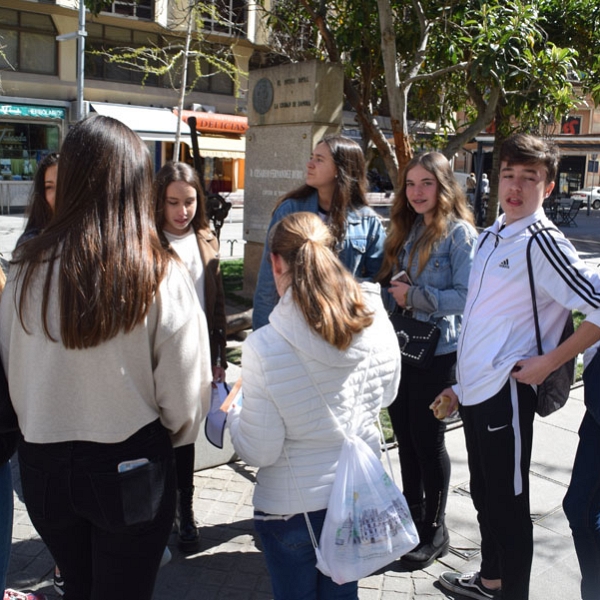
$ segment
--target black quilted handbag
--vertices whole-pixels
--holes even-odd
[[[389,315],[398,339],[403,362],[419,368],[426,369],[431,365],[440,336],[440,330],[438,326],[431,323],[418,320],[401,312],[394,312]]]

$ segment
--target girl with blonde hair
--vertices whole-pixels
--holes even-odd
[[[255,522],[271,577],[274,599],[279,600],[299,600],[305,598],[325,600],[357,600],[357,581],[339,585],[317,570],[315,552],[304,515],[307,511],[317,540],[320,535],[344,437],[331,415],[330,410],[345,429],[356,433],[379,455],[380,445],[376,419],[382,406],[388,406],[394,398],[400,375],[399,346],[382,303],[378,283],[357,283],[333,251],[336,238],[316,214],[298,211],[285,217],[273,227],[270,236],[271,261],[276,288],[281,298],[271,314],[269,324],[252,333],[244,343],[242,354],[243,405],[232,408],[228,420],[235,451],[249,464],[259,467],[254,497]]]
[[[411,570],[424,568],[448,552],[449,538],[444,519],[450,476],[450,462],[444,442],[445,423],[435,418],[429,407],[438,394],[452,382],[461,317],[465,304],[469,274],[474,253],[476,234],[464,194],[454,176],[449,162],[440,152],[428,152],[414,157],[404,169],[400,187],[391,210],[390,224],[379,281],[388,286],[389,310],[404,310],[419,320],[436,324],[441,332],[432,365],[424,369],[403,362],[403,374],[396,399],[388,411],[398,443],[404,492],[421,539],[420,545],[402,558],[403,564]],[[404,270],[406,275],[390,283],[391,277]]]

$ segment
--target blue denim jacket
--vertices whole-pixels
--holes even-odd
[[[372,280],[381,267],[385,237],[385,230],[379,217],[371,208],[365,206],[356,211],[349,211],[346,220],[347,224],[346,233],[339,254],[340,260],[357,279]],[[279,300],[274,281],[269,257],[270,251],[268,243],[269,232],[276,223],[289,214],[302,211],[307,212],[318,213],[318,197],[316,192],[304,199],[287,199],[275,210],[270,223],[264,248],[253,301],[253,328],[257,329],[267,324],[270,313]]]
[[[441,331],[440,339],[436,350],[436,355],[443,355],[456,350],[466,300],[468,281],[476,246],[477,232],[472,226],[463,221],[454,221],[449,224],[447,236],[434,245],[429,259],[422,272],[418,275],[418,250],[414,256],[410,270],[408,266],[408,258],[415,242],[421,234],[424,226],[422,217],[418,217],[398,258],[398,270],[406,269],[412,282],[408,297],[408,303],[412,308],[412,316],[422,321],[436,323]],[[391,311],[397,306],[393,297],[386,289],[383,293],[386,306]]]

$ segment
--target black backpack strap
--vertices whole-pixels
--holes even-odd
[[[540,227],[536,228],[535,226],[539,224],[539,220],[529,228],[531,235],[528,241],[526,251],[526,256],[528,273],[533,309],[534,322],[536,337],[536,341],[539,355],[543,354],[538,314],[532,263],[531,265],[531,245],[538,234],[545,231],[559,231],[556,227],[552,226]]]

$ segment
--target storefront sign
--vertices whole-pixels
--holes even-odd
[[[39,106],[18,105],[12,104],[0,104],[0,116],[21,117],[47,118],[56,119],[65,119],[66,115],[66,109],[62,108]]]
[[[245,135],[248,128],[248,117],[228,114],[210,113],[184,110],[182,113],[182,119],[187,123],[189,117],[196,117],[196,130],[203,132],[213,132]]]

